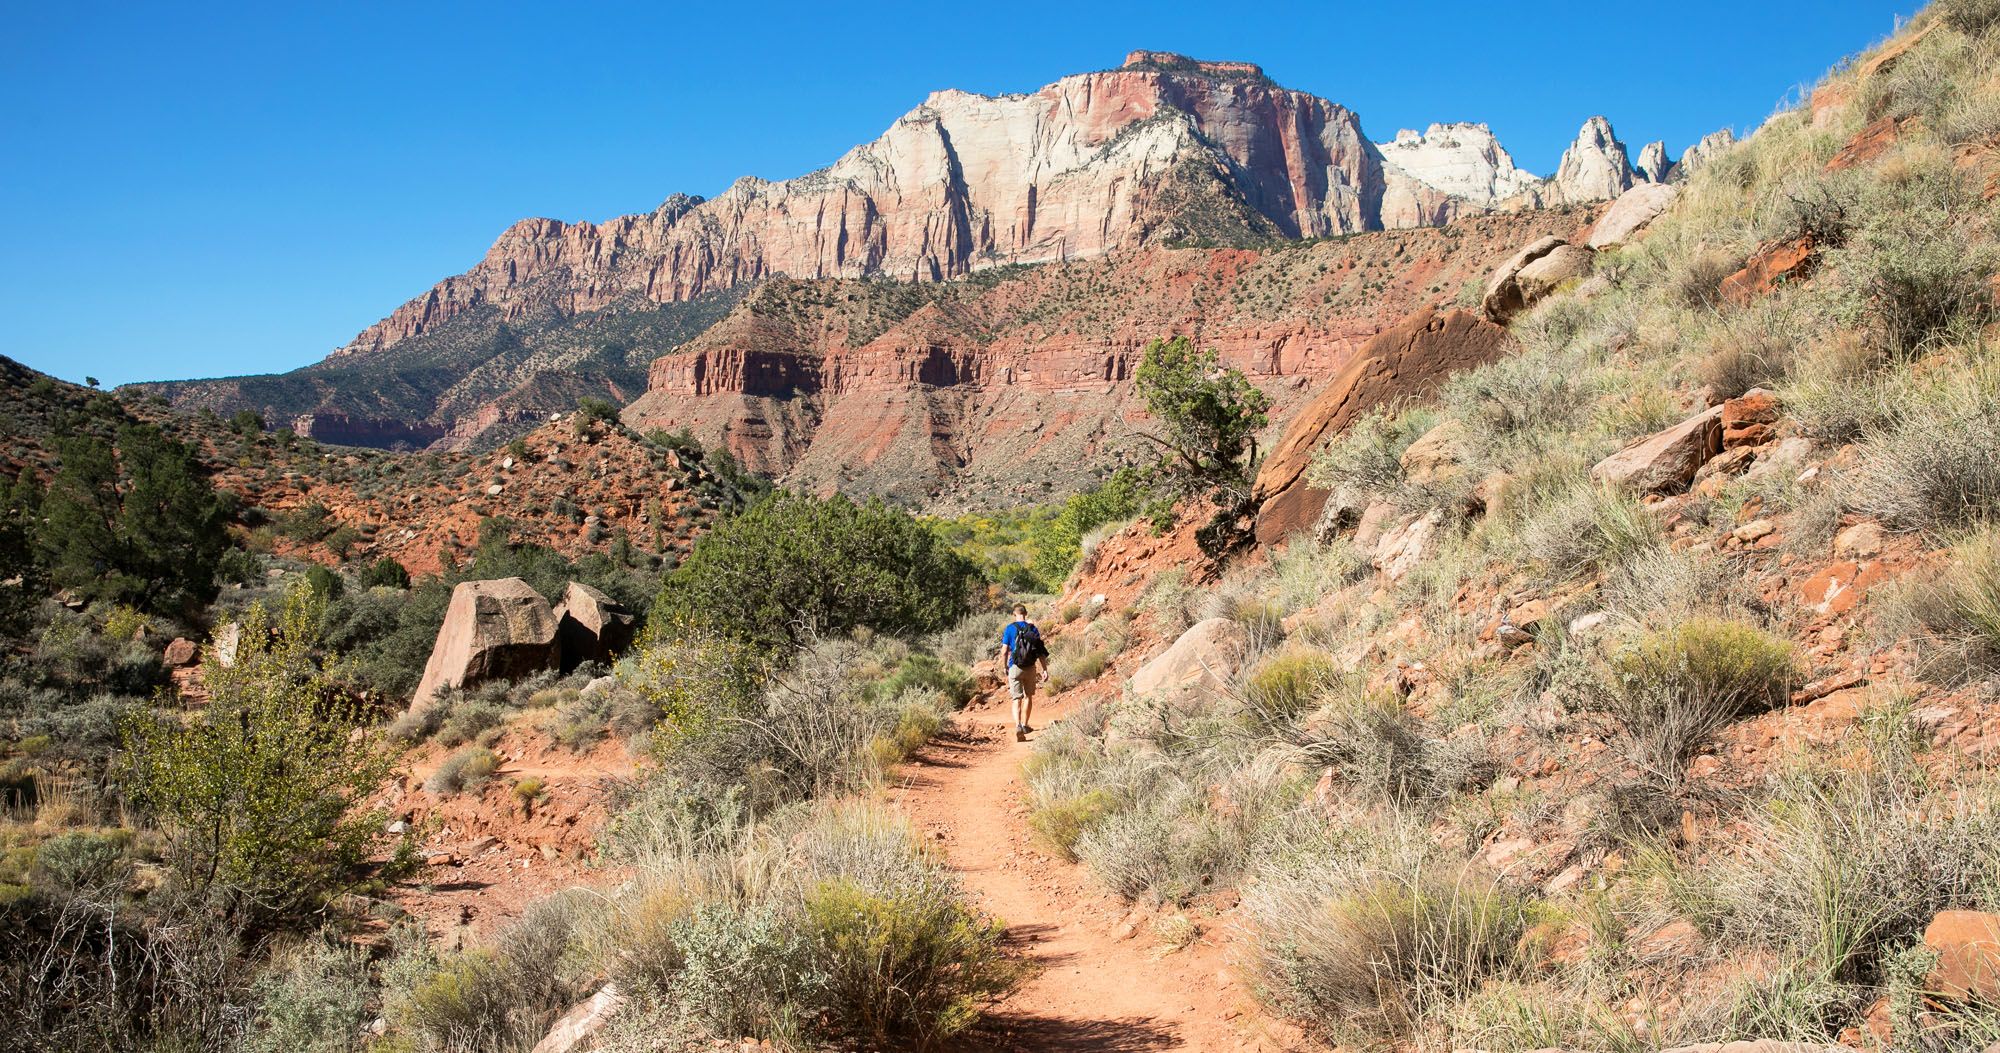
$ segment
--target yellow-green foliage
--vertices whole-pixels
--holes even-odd
[[[826,969],[827,1000],[836,1033],[883,1042],[901,1039],[920,1049],[930,1048],[974,1024],[983,1005],[1011,987],[1020,973],[1001,950],[1002,921],[982,919],[953,899],[922,894],[881,894],[845,880],[825,881],[806,897],[803,907],[807,937],[814,945],[813,958]]]
[[[1245,689],[1248,700],[1255,709],[1270,718],[1280,720],[1294,717],[1315,705],[1319,697],[1338,677],[1340,671],[1331,656],[1322,651],[1298,648],[1282,651],[1265,659],[1250,674]]]
[[[202,715],[188,722],[135,720],[124,728],[133,796],[157,818],[173,843],[176,877],[201,894],[214,892],[247,909],[281,912],[302,908],[359,880],[361,863],[374,851],[383,825],[379,814],[357,807],[392,772],[395,761],[358,706],[347,703],[311,652],[325,602],[312,590],[294,589],[274,621],[260,604],[246,612],[237,660],[228,668],[211,659],[203,671],[213,699]]]
[[[1636,746],[1635,759],[1657,775],[1676,776],[1695,750],[1730,721],[1755,710],[1784,704],[1799,671],[1790,645],[1753,626],[1726,618],[1698,617],[1669,629],[1647,633],[1612,658],[1613,681],[1607,693],[1607,708],[1619,718]]]
[[[1052,798],[1037,805],[1030,813],[1029,822],[1031,827],[1046,845],[1067,861],[1077,862],[1076,844],[1086,831],[1110,813],[1116,806],[1115,798],[1105,789],[1093,788],[1074,796]]]
[[[545,783],[543,779],[537,776],[530,776],[517,780],[513,785],[512,792],[523,801],[532,801],[540,797],[545,792]]]

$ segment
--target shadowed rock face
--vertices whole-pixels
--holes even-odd
[[[1425,309],[1373,339],[1299,412],[1260,469],[1254,488],[1262,500],[1256,523],[1257,541],[1268,546],[1314,523],[1330,496],[1304,479],[1314,451],[1365,412],[1393,398],[1425,396],[1452,373],[1493,360],[1504,348],[1506,330],[1460,309],[1445,314]]]

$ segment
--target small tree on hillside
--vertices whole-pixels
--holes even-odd
[[[893,633],[927,632],[945,629],[968,612],[979,576],[976,568],[910,515],[875,501],[859,505],[842,496],[820,499],[779,490],[704,535],[668,581],[654,610],[684,613],[691,622],[767,648],[798,644],[815,634],[839,632],[862,626]]]
[[[1249,510],[1251,475],[1257,460],[1256,433],[1268,423],[1269,399],[1238,370],[1221,366],[1215,350],[1197,350],[1186,336],[1149,343],[1136,374],[1137,387],[1158,424],[1156,432],[1139,432],[1163,451],[1155,470],[1155,481],[1171,493],[1212,498],[1221,508],[1197,540],[1212,557],[1240,542],[1243,521]]]
[[[165,613],[204,603],[214,596],[216,568],[227,543],[225,506],[188,449],[148,424],[122,428],[116,449],[91,435],[71,439],[60,446],[60,466],[49,485],[37,534],[37,545],[55,583],[86,594]]]
[[[325,599],[308,586],[289,592],[274,623],[260,602],[245,615],[236,659],[227,667],[210,657],[203,670],[213,701],[198,717],[185,722],[172,716],[136,719],[124,728],[131,795],[157,818],[169,836],[174,875],[186,892],[256,918],[275,919],[314,907],[356,884],[383,831],[383,816],[357,807],[392,772],[395,761],[357,703],[340,693],[311,652]]]

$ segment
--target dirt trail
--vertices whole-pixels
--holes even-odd
[[[905,770],[898,795],[920,831],[942,843],[949,861],[980,906],[1007,922],[1007,941],[1038,972],[989,1016],[972,1047],[987,1050],[1201,1051],[1276,1050],[1286,1046],[1263,1032],[1245,992],[1227,968],[1213,928],[1222,922],[1193,913],[1206,930],[1193,945],[1168,953],[1144,913],[1097,889],[1083,869],[1050,856],[1034,839],[1026,821],[1025,791],[1018,769],[1030,745],[1014,742],[1005,695],[977,700]],[[1036,711],[1037,728],[1062,718],[1069,706],[1061,703]]]

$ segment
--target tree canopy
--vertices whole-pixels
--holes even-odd
[[[698,540],[688,558],[668,579],[654,610],[682,613],[691,621],[764,647],[795,645],[814,635],[865,627],[892,633],[926,632],[946,628],[968,612],[980,576],[975,566],[911,516],[874,500],[860,505],[841,495],[823,499],[776,491]]]

